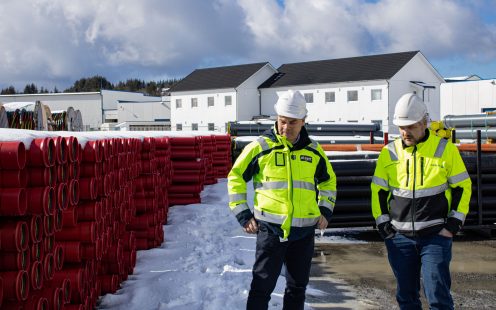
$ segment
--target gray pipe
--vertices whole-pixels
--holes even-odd
[[[476,127],[478,128],[457,128],[456,131],[456,138],[459,139],[476,139],[477,137],[477,130],[481,130],[481,138],[485,140],[488,139],[496,139],[496,128]]]
[[[446,127],[450,128],[475,127],[489,127],[496,126],[496,114],[477,114],[473,115],[447,115],[443,118],[443,122]]]

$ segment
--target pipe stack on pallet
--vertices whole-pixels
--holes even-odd
[[[201,141],[200,137],[170,137],[171,151],[171,158],[173,174],[172,177],[172,183],[169,189],[169,202],[171,206],[176,205],[180,205],[200,203],[200,193],[204,186],[206,171],[205,160],[203,157],[203,150],[201,146]]]
[[[59,136],[55,133],[46,132],[46,137],[23,139],[30,142],[28,151],[22,141],[0,142],[0,308],[5,309],[93,309],[99,295],[114,292],[133,270],[136,262],[136,250],[156,247],[164,241],[163,225],[167,223],[168,204],[200,203],[200,193],[205,183],[215,183],[217,178],[226,176],[230,166],[230,136],[167,137],[163,136],[147,137],[132,135],[116,138],[93,135]]]
[[[231,141],[231,137],[228,135],[217,135],[210,137],[214,140],[215,150],[212,155],[213,159],[213,167],[216,178],[226,178],[232,166]]]

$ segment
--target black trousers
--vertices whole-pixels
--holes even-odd
[[[314,233],[295,241],[280,242],[279,236],[263,225],[260,225],[257,236],[256,251],[256,259],[253,268],[253,277],[247,303],[247,310],[263,310],[268,308],[268,304],[284,263],[286,266],[286,286],[283,303],[283,310],[304,309],[305,293],[306,287],[309,281],[310,268],[314,250]]]

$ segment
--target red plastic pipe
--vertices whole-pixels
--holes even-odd
[[[16,170],[23,169],[26,164],[26,152],[24,143],[20,141],[14,141],[10,142],[0,142],[0,169],[8,169],[8,170],[12,169]]]
[[[83,296],[82,296],[84,288],[84,271],[83,267],[72,267],[68,268],[65,268],[61,271],[57,271],[54,276],[53,281],[57,283],[63,283],[64,280],[67,279],[70,281],[71,289],[71,302],[75,303],[79,303]]]
[[[2,170],[0,173],[0,188],[8,188],[6,187],[21,188],[26,187],[28,183],[28,172],[27,174],[28,169],[23,169],[19,170]]]
[[[49,303],[47,298],[40,296],[38,294],[29,296],[28,300],[23,304],[24,309],[41,310],[48,310],[49,308]]]
[[[41,290],[41,295],[47,299],[49,304],[49,309],[57,310],[61,310],[64,309],[64,298],[62,290],[58,287],[46,287]]]
[[[31,288],[34,290],[38,290],[42,288],[43,284],[43,267],[42,263],[38,261],[34,261],[31,265],[29,273],[30,277]]]
[[[54,262],[55,270],[62,270],[65,260],[65,253],[64,249],[60,244],[56,243],[54,247],[53,255],[54,257]]]
[[[65,137],[59,136],[53,139],[54,141],[56,153],[56,160],[59,165],[61,165],[67,163],[68,155],[67,142]]]
[[[83,162],[79,165],[80,169],[80,173],[79,174],[81,178],[84,177],[95,177],[101,175],[100,167],[98,163],[92,162]]]
[[[102,150],[100,144],[100,142],[96,140],[97,141],[88,141],[85,145],[82,152],[82,161],[85,162],[101,162],[102,160],[102,155],[103,157]]]
[[[75,162],[77,163],[70,163],[68,167],[68,173],[69,179],[79,179],[80,177],[80,167],[79,163]]]
[[[43,242],[43,247],[44,253],[53,253],[53,251],[55,243],[55,239],[54,235],[50,235],[52,236],[45,236],[45,237],[42,242]]]
[[[78,220],[85,221],[98,221],[102,219],[102,205],[100,201],[85,201],[80,204],[75,208],[77,213],[77,216]]]
[[[26,193],[24,188],[0,188],[0,216],[21,216],[25,214],[27,209],[27,204]]]
[[[26,216],[18,218],[18,219],[26,222],[27,223],[31,242],[40,242],[43,236],[43,217],[40,215],[29,215],[31,216]]]
[[[44,215],[43,218],[43,227],[44,235],[47,236],[53,236],[55,229],[54,217],[51,215]]]
[[[32,141],[28,153],[27,151],[28,157],[27,164],[30,166],[39,166],[50,167],[54,165],[56,158],[55,149],[55,145],[53,139],[49,137],[43,138],[37,138]]]
[[[0,222],[0,245],[2,251],[25,251],[28,247],[29,237],[28,226],[25,221],[11,221],[9,222]]]
[[[76,227],[78,223],[78,216],[77,207],[71,207],[67,209],[62,211],[63,215],[63,217],[62,224],[63,228],[72,227]]]
[[[81,263],[82,259],[82,247],[81,242],[77,241],[63,241],[57,243],[63,248],[65,256],[64,257],[64,261],[68,263]]]
[[[176,184],[172,184],[168,189],[169,193],[181,193],[188,194],[199,193],[201,192],[201,188],[200,184],[184,184],[180,185]]]
[[[57,164],[59,165],[55,165],[57,172],[57,178],[58,182],[67,182],[69,177],[68,174],[68,165],[66,164]]]
[[[54,274],[55,270],[55,261],[54,257],[52,253],[47,253],[43,259],[42,261],[43,267],[43,271],[44,279],[48,281],[52,279],[53,279]]]
[[[54,231],[57,232],[61,231],[63,228],[63,219],[64,215],[63,212],[64,210],[57,208],[52,216],[53,217],[54,227]]]
[[[78,240],[84,242],[95,242],[96,238],[96,228],[94,222],[81,222],[75,227],[64,228],[62,232],[57,232],[55,235],[56,239],[62,241],[71,241]]]
[[[28,273],[24,270],[20,270],[18,271],[0,272],[0,276],[3,280],[3,296],[5,300],[11,300],[24,301],[27,299],[29,292],[29,288],[30,286]]]
[[[52,170],[48,167],[31,167],[27,169],[25,169],[26,171],[28,181],[28,185],[31,187],[46,186],[53,186],[54,184],[54,179],[53,181],[54,176],[52,176]]]
[[[36,261],[41,261],[44,256],[44,246],[43,242],[35,242],[30,245],[31,257],[33,262]]]
[[[95,178],[81,178],[79,181],[80,195],[80,199],[91,200],[93,200],[97,198],[97,184]]]
[[[119,277],[115,274],[111,275],[102,275],[98,276],[98,280],[101,284],[101,289],[103,294],[112,293],[113,293],[117,290],[119,282]]]
[[[30,187],[26,188],[27,199],[28,203],[27,213],[33,215],[52,215],[55,209],[55,193],[53,188],[47,186],[45,187]]]
[[[28,248],[26,250],[18,252],[3,252],[0,256],[0,271],[28,270],[30,263],[30,252]]]
[[[68,137],[66,137],[66,141],[68,157],[68,161],[72,163],[79,162],[79,150],[80,146],[76,137],[72,136]]]
[[[69,203],[71,206],[75,206],[78,204],[80,196],[79,189],[79,181],[75,179],[71,179],[68,184],[68,189]]]

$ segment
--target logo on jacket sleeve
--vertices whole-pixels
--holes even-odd
[[[301,161],[305,161],[311,163],[312,163],[312,157],[304,155],[300,155],[300,159]]]

